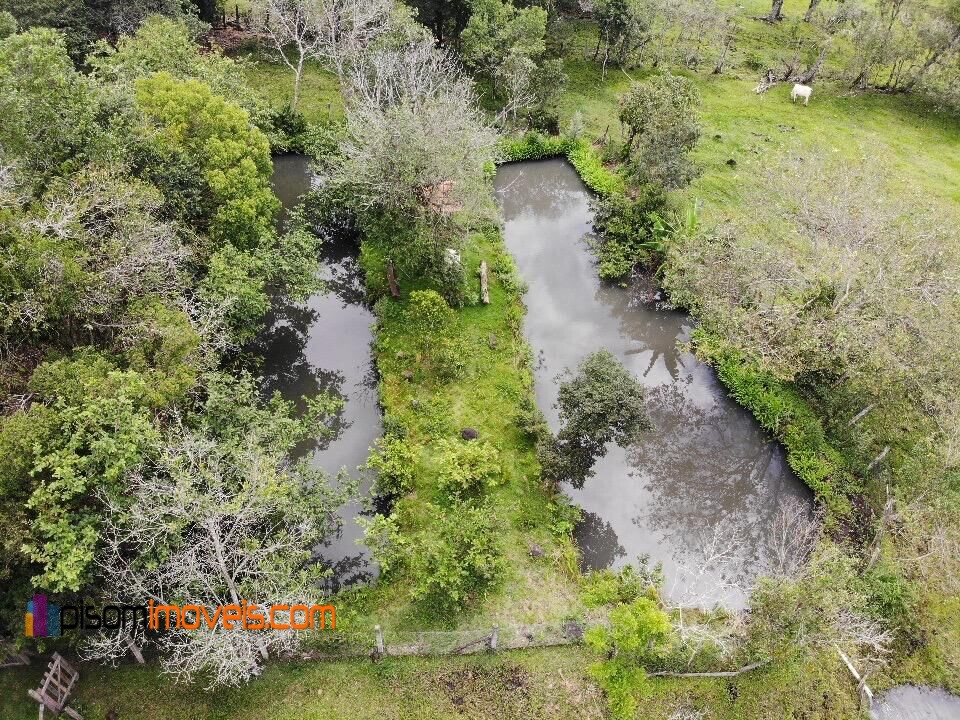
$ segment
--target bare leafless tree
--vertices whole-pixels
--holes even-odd
[[[954,462],[960,451],[960,429],[956,424],[960,403],[955,389],[960,383],[960,337],[952,330],[960,315],[960,260],[953,209],[889,184],[876,147],[872,157],[865,156],[856,163],[838,161],[813,153],[756,169],[765,179],[747,202],[752,211],[711,236],[679,238],[671,250],[665,270],[667,283],[676,297],[693,306],[731,342],[780,377],[794,379],[801,373],[841,369],[843,380],[878,402],[877,412],[896,414],[911,410],[931,423],[930,444]]]
[[[367,52],[351,71],[346,92],[347,135],[340,147],[345,162],[333,173],[332,181],[352,186],[356,198],[363,206],[415,212],[428,217],[441,217],[455,210],[472,210],[488,201],[484,169],[494,159],[497,137],[480,112],[472,83],[463,73],[457,60],[427,40],[400,48]]]
[[[105,497],[108,510],[104,546],[96,561],[110,601],[140,606],[150,600],[158,604],[210,608],[251,602],[259,606],[309,604],[318,599],[317,576],[306,564],[310,548],[330,530],[330,516],[321,509],[335,507],[339,501],[317,476],[307,488],[298,472],[285,466],[284,453],[258,441],[256,428],[245,438],[241,447],[228,446],[207,435],[189,429],[174,415],[160,458],[128,477],[129,495],[121,502]],[[236,624],[232,630],[220,623],[210,627],[204,619],[196,630],[172,626],[148,637],[141,624],[92,636],[84,648],[88,657],[113,661],[152,641],[162,653],[163,670],[187,681],[202,673],[211,685],[238,684],[259,673],[268,656],[290,651],[298,645],[298,632],[290,629],[249,629]],[[286,622],[290,613],[280,612],[279,619]]]
[[[821,536],[825,511],[821,505],[812,510],[809,506],[793,497],[780,504],[771,531],[768,536],[767,561],[764,574],[774,577],[796,577],[802,570],[813,553]]]
[[[294,73],[294,86],[290,107],[295,110],[299,103],[304,66],[309,59],[323,61],[341,78],[353,58],[387,30],[393,9],[393,0],[255,0],[251,14],[256,27],[268,37],[282,60]]]

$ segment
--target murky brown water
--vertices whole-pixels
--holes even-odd
[[[566,487],[567,492],[585,511],[585,519],[575,532],[586,568],[619,567],[644,554],[664,565],[667,591],[674,596],[693,593],[737,607],[744,601],[742,593],[725,586],[724,579],[746,580],[760,570],[768,554],[769,531],[782,502],[790,497],[811,504],[812,494],[790,471],[781,448],[769,439],[746,411],[729,399],[712,370],[680,347],[693,328],[684,313],[657,308],[656,295],[639,283],[628,290],[600,283],[584,238],[590,230],[589,194],[570,165],[562,160],[510,164],[499,168],[495,183],[505,219],[505,240],[529,286],[525,332],[539,362],[535,373],[537,402],[555,431],[558,427],[556,376],[568,368],[574,369],[588,353],[605,347],[642,381],[648,392],[648,408],[655,427],[640,444],[625,450],[612,444],[582,488]],[[704,554],[712,550],[714,539],[725,548],[734,547],[732,560],[700,573]]]
[[[960,720],[960,698],[939,688],[904,685],[893,688],[882,696],[875,703],[870,715],[876,720]]]
[[[268,327],[251,349],[263,357],[262,372],[268,393],[278,389],[288,400],[299,401],[325,390],[340,396],[345,405],[333,424],[335,435],[321,444],[303,448],[304,452],[315,448],[317,464],[333,476],[345,467],[352,476],[357,476],[357,466],[366,461],[369,447],[382,431],[377,395],[377,379],[371,346],[373,315],[364,300],[363,280],[357,261],[358,248],[352,238],[335,238],[322,246],[323,274],[327,292],[313,296],[305,304],[275,307],[268,319]],[[372,580],[376,575],[376,567],[370,560],[366,547],[356,542],[363,535],[355,520],[363,510],[359,502],[352,502],[340,510],[343,523],[339,536],[330,540],[316,552],[323,562],[334,571],[331,587]],[[273,187],[285,208],[293,207],[310,186],[310,174],[307,158],[298,154],[274,157]],[[364,497],[369,491],[369,482],[360,487]]]

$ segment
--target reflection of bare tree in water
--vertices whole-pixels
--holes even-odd
[[[597,514],[584,511],[581,518],[574,531],[574,539],[581,553],[581,565],[583,569],[600,569],[611,566],[615,562],[626,555],[624,547],[620,544],[617,536],[610,523],[604,520]]]
[[[628,358],[649,352],[651,357],[642,364],[630,363],[638,377],[645,378],[661,359],[671,378],[678,379],[682,373],[688,372],[697,361],[688,354],[681,351],[677,344],[689,334],[688,317],[680,312],[654,309],[650,305],[656,303],[657,290],[642,278],[635,278],[627,290],[607,284],[600,284],[595,294],[596,301],[607,308],[610,315],[618,320],[620,336],[631,340],[635,346],[625,352]]]
[[[718,397],[709,402],[696,401],[696,375],[688,375],[677,382],[650,389],[648,407],[657,431],[628,451],[628,460],[635,473],[643,476],[650,494],[650,502],[634,521],[638,526],[659,530],[678,551],[676,561],[700,548],[725,524],[737,533],[736,552],[742,572],[754,573],[765,556],[765,541],[782,501],[797,494],[777,446],[765,439],[750,417],[725,397]]]

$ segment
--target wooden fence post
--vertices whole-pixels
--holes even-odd
[[[400,299],[400,289],[397,281],[395,265],[392,260],[388,263],[387,272],[387,278],[391,296],[396,299]]]
[[[376,641],[376,650],[379,655],[384,655],[385,651],[384,640],[382,630],[380,625],[375,625]]]
[[[483,304],[489,304],[490,300],[488,278],[488,267],[486,262],[484,259],[480,265],[481,296]]]
[[[498,644],[499,626],[495,625],[492,630],[492,632],[489,641],[489,647],[491,651],[496,651]]]

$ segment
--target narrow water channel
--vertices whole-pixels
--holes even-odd
[[[575,533],[585,568],[619,567],[643,555],[664,565],[666,591],[673,596],[694,594],[732,606],[743,604],[743,594],[728,587],[724,580],[747,580],[760,570],[769,553],[770,530],[782,502],[791,498],[810,504],[813,495],[790,471],[781,448],[764,434],[752,417],[728,397],[712,369],[681,348],[693,329],[691,319],[683,313],[659,308],[658,294],[638,281],[627,289],[600,283],[585,238],[591,230],[590,195],[571,166],[563,160],[514,163],[498,169],[496,187],[505,220],[505,240],[528,287],[525,332],[536,356],[535,387],[538,404],[553,429],[558,430],[557,376],[567,369],[575,369],[587,354],[606,347],[645,385],[653,428],[638,445],[625,450],[612,444],[582,487],[564,488],[586,514]],[[714,541],[735,556],[731,562],[703,571],[704,554],[714,551]]]
[[[357,258],[358,248],[353,237],[336,237],[322,247],[322,275],[326,291],[313,296],[304,304],[275,307],[267,319],[267,327],[251,349],[264,360],[260,369],[268,394],[278,390],[286,398],[298,403],[325,390],[339,396],[345,403],[333,425],[334,435],[321,443],[302,448],[303,452],[316,449],[316,463],[333,477],[343,468],[353,476],[357,475],[357,467],[366,461],[369,448],[382,431],[377,395],[377,379],[371,345],[374,316],[366,303],[363,282]],[[377,570],[365,546],[356,543],[363,535],[355,520],[363,510],[359,502],[351,502],[340,510],[342,526],[339,534],[315,550],[322,563],[334,571],[329,584],[331,590],[376,578]],[[285,210],[297,204],[299,198],[310,189],[311,177],[308,159],[300,154],[274,157],[273,187]],[[361,496],[366,496],[370,489],[367,481],[361,488]]]

